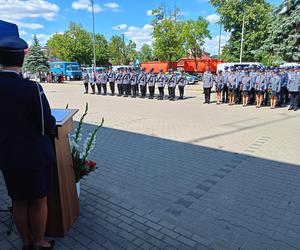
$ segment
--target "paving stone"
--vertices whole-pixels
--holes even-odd
[[[144,223],[148,220],[144,217],[142,217],[138,215],[134,214],[131,218],[135,220],[136,221],[141,222],[139,223]]]
[[[119,234],[120,236],[131,242],[132,241],[136,238],[136,236],[132,234],[125,231],[121,231]]]
[[[176,239],[179,235],[179,234],[173,231],[166,228],[162,228],[160,232],[172,238]]]
[[[164,234],[161,233],[161,232],[153,230],[154,229],[149,229],[147,232],[147,233],[156,238],[160,240],[164,238]]]
[[[192,237],[193,234],[190,232],[184,229],[179,227],[175,227],[174,231],[184,236],[188,237]]]
[[[187,245],[191,247],[195,247],[197,244],[196,242],[190,239],[183,236],[180,236],[176,239],[179,241],[185,244],[186,245]]]
[[[204,186],[206,185],[198,184],[196,187],[196,188],[204,191],[207,192],[210,190],[210,187]]]
[[[159,224],[151,222],[152,221],[148,221],[144,224],[147,226],[153,228],[151,229],[160,230],[162,228]]]
[[[177,204],[184,206],[186,208],[190,207],[193,203],[193,202],[186,200],[182,198],[179,199],[174,203]]]
[[[135,231],[134,230],[135,228],[126,223],[123,222],[118,225],[118,226],[123,229],[129,232]]]

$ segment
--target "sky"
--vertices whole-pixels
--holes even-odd
[[[213,54],[217,54],[220,28],[216,23],[219,17],[214,8],[209,4],[209,0],[94,0],[95,8],[95,32],[103,34],[108,40],[114,35],[125,35],[125,41],[133,40],[136,44],[138,49],[145,43],[151,45],[152,41],[151,34],[152,30],[151,21],[153,18],[150,11],[163,3],[169,8],[180,7],[182,19],[195,19],[202,16],[209,21],[209,28],[212,38],[211,40],[206,39],[205,50]],[[92,32],[92,23],[91,0],[0,0],[0,19],[7,21],[16,23],[19,27],[20,31],[20,36],[28,42],[32,41],[33,34],[36,34],[41,44],[44,45],[51,35],[66,31],[70,21],[81,24],[87,31]],[[223,46],[229,38],[229,33],[222,32],[221,39]],[[283,0],[266,0],[269,2],[276,5],[280,4]]]

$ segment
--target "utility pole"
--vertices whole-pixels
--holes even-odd
[[[240,63],[242,62],[243,50],[244,35],[245,21],[245,13],[243,13],[243,17],[242,30],[241,42],[240,55]]]
[[[221,41],[222,37],[221,39],[222,31],[222,24],[220,21],[220,25],[219,40],[218,54],[218,58],[220,61],[221,57]]]
[[[92,6],[92,14],[93,30],[93,68],[95,71],[96,63],[96,46],[95,42],[96,44],[95,37],[95,24],[94,15],[95,17],[94,10],[94,0],[91,0]]]

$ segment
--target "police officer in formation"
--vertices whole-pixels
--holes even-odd
[[[88,94],[89,77],[89,75],[86,70],[85,68],[83,71],[83,73],[82,77],[85,89],[85,92],[83,93]]]
[[[221,104],[221,99],[222,91],[224,94],[225,82],[225,71],[223,74],[222,71],[218,71],[217,74],[214,79],[215,84],[216,96],[216,104],[219,105]],[[228,94],[228,88],[226,84],[227,92]],[[225,98],[224,101],[222,102],[225,102]]]
[[[205,72],[203,76],[203,82],[204,98],[205,99],[204,103],[210,104],[211,92],[211,90],[213,86],[214,79],[213,75],[208,67],[207,67]]]
[[[216,101],[219,105],[222,98],[224,104],[226,101],[226,87],[228,87],[229,105],[232,105],[242,103],[244,107],[255,102],[256,100],[256,107],[259,108],[263,105],[267,107],[270,103],[270,109],[275,109],[276,106],[287,105],[290,103],[289,110],[298,110],[300,103],[300,67],[292,67],[281,69],[270,67],[250,67],[240,68],[230,67],[230,73],[226,67],[224,72],[218,72],[218,73],[214,80],[216,91]],[[209,72],[206,71],[203,78],[203,83],[205,95],[205,103],[209,103],[209,89],[211,85],[211,78]]]
[[[115,81],[116,75],[114,71],[113,71],[111,67],[110,66],[108,73],[107,72],[108,81],[110,86],[111,96],[114,96],[115,92]]]
[[[178,76],[171,68],[166,75],[161,68],[158,74],[155,74],[153,67],[148,74],[145,68],[138,70],[134,70],[126,68],[119,68],[116,73],[110,68],[107,70],[90,70],[89,74],[85,69],[83,72],[83,81],[85,88],[85,93],[88,93],[88,82],[90,85],[92,90],[92,94],[95,94],[95,86],[97,86],[97,95],[107,95],[107,83],[109,83],[111,95],[115,95],[115,85],[117,85],[118,92],[118,96],[129,97],[136,98],[139,94],[139,87],[140,89],[140,98],[146,98],[147,94],[147,87],[149,92],[149,99],[154,99],[156,85],[159,92],[157,99],[159,100],[163,100],[165,96],[164,88],[167,84],[168,90],[168,99],[173,102],[176,98],[176,87],[178,84],[179,94],[178,100],[184,99],[184,90],[185,86],[188,82],[187,77],[182,70]]]

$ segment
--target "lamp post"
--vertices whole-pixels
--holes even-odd
[[[244,35],[245,21],[245,14],[243,14],[242,30],[241,42],[240,55],[240,63],[242,62],[243,50]]]
[[[93,30],[93,68],[95,71],[96,63],[96,51],[95,36],[95,28],[94,13],[94,0],[91,0],[92,6],[92,14]]]
[[[221,42],[222,36],[221,38],[222,32],[222,24],[220,21],[220,26],[219,39],[218,54],[218,58],[220,61],[221,57]]]

